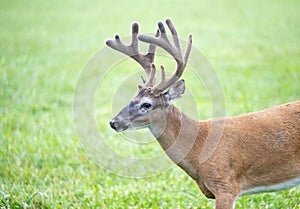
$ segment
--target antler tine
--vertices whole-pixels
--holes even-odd
[[[174,47],[171,44],[167,36],[164,26],[162,22],[159,22],[158,25],[160,33],[160,35],[158,38],[143,34],[138,35],[138,39],[141,41],[152,44],[158,46],[162,48],[168,52],[177,60],[182,60],[180,54],[181,56],[181,51],[180,53],[176,52],[179,51]]]
[[[155,94],[159,94],[161,92],[165,90],[178,80],[181,76],[182,75],[186,65],[191,50],[192,42],[192,35],[189,35],[187,47],[184,58],[183,60],[182,55],[180,44],[177,32],[171,20],[167,18],[166,23],[168,27],[171,32],[174,44],[174,46],[171,44],[166,34],[166,32],[163,23],[159,22],[158,25],[160,32],[161,33],[159,38],[150,36],[148,35],[138,35],[138,39],[141,41],[148,43],[153,44],[162,48],[172,55],[172,57],[176,60],[177,64],[177,68],[175,72],[168,78],[165,78],[165,71],[163,65],[161,68],[162,79],[161,79],[160,83],[153,87],[153,91]]]
[[[156,68],[154,64],[154,59],[155,55],[156,45],[152,44],[150,44],[148,49],[148,53],[144,56],[147,57],[150,63],[152,63],[151,66],[149,75],[147,75],[148,77],[146,82],[143,78],[142,78],[144,85],[139,85],[139,88],[146,87],[153,87],[155,85],[156,81]],[[155,36],[155,37],[159,37],[160,32],[161,31],[157,30]]]
[[[168,26],[171,32],[173,40],[175,46],[178,50],[179,51],[181,52],[181,49],[179,40],[177,32],[174,25],[173,24],[169,18],[168,20],[167,18],[166,23]]]
[[[188,38],[188,42],[184,58],[184,64],[186,65],[188,61],[189,56],[191,51],[192,45],[192,34],[190,34]]]
[[[139,31],[139,27],[138,23],[133,23],[132,26],[132,41],[131,45],[134,51],[138,53],[135,54],[139,54],[138,49],[138,43],[137,36]]]
[[[151,68],[150,74],[147,81],[144,85],[146,87],[151,87],[155,85],[156,78],[155,74],[156,76],[156,68],[154,64],[153,65],[152,63]]]
[[[152,87],[155,83],[155,77],[151,76],[152,64],[154,61],[156,46],[152,44],[150,44],[148,51],[146,55],[143,55],[139,52],[138,47],[138,38],[137,38],[139,30],[139,26],[138,23],[133,23],[132,26],[132,40],[131,44],[127,46],[123,43],[122,42],[119,35],[115,35],[115,40],[110,39],[106,41],[106,45],[124,54],[129,56],[139,63],[143,68],[145,71],[148,78],[147,84],[148,86],[152,85]],[[159,37],[159,31],[157,31],[155,35],[155,37]],[[149,79],[150,77],[151,79],[150,81]]]
[[[156,45],[152,44],[150,44],[148,49],[148,53],[144,56],[148,58],[149,62],[153,63],[154,62],[154,58],[156,49]],[[159,37],[160,33],[159,29],[158,28],[155,34],[155,37]]]

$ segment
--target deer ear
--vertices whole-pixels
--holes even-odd
[[[172,85],[166,94],[167,97],[170,102],[181,97],[184,94],[185,90],[185,82],[183,79],[176,82],[176,83]]]

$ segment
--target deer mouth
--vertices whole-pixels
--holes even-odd
[[[121,123],[113,120],[109,122],[110,125],[112,129],[113,129],[118,132],[120,132],[124,131],[128,129],[128,127],[126,126],[121,125]]]

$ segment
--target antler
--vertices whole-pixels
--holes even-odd
[[[138,38],[141,41],[155,45],[160,47],[167,51],[176,61],[177,63],[177,68],[175,72],[168,78],[166,78],[164,66],[161,66],[161,79],[160,83],[153,87],[153,90],[152,90],[154,94],[158,94],[165,90],[177,81],[181,76],[186,66],[191,49],[192,43],[192,35],[190,34],[188,38],[188,42],[186,51],[184,57],[182,57],[182,54],[178,37],[177,32],[173,24],[170,19],[166,19],[166,23],[168,27],[171,32],[174,44],[174,45],[171,44],[166,34],[166,31],[164,26],[162,22],[159,22],[158,25],[160,33],[160,37],[154,37],[147,35],[139,35]],[[152,67],[154,70],[153,74],[155,74],[155,68]]]
[[[153,63],[154,61],[156,47],[154,44],[150,44],[147,55],[143,55],[139,52],[138,47],[138,40],[137,38],[139,30],[139,26],[138,23],[133,23],[132,26],[132,41],[130,45],[128,45],[128,46],[121,42],[120,37],[119,35],[115,35],[115,40],[110,39],[106,41],[107,46],[108,46],[129,56],[135,60],[142,66],[146,73],[147,77],[147,82],[143,79],[145,88],[146,87],[153,87],[155,84],[155,79],[156,81],[155,74],[155,67]],[[156,31],[155,37],[159,37],[159,30]]]

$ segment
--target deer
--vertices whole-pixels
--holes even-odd
[[[142,79],[143,83],[138,86],[138,93],[109,123],[112,129],[118,132],[144,128],[148,128],[170,159],[187,173],[196,183],[204,195],[208,198],[215,199],[215,209],[227,209],[234,208],[238,197],[249,194],[277,191],[294,187],[300,183],[300,100],[237,116],[229,116],[198,121],[191,118],[179,110],[172,101],[181,98],[185,91],[185,82],[181,77],[186,67],[192,46],[192,34],[188,36],[186,51],[183,57],[178,34],[171,19],[166,19],[165,23],[170,31],[173,43],[168,36],[163,22],[158,22],[158,29],[154,35],[139,34],[139,24],[135,22],[132,26],[132,41],[130,45],[125,45],[121,40],[119,35],[115,35],[115,39],[107,39],[106,45],[130,57],[140,64],[146,73],[147,79]],[[167,78],[165,68],[161,66],[161,77],[160,82],[156,83],[156,68],[154,61],[156,47],[160,47],[172,56],[177,64],[176,71]],[[139,41],[150,45],[146,54],[141,54],[138,48]],[[210,144],[218,142],[212,150]]]

